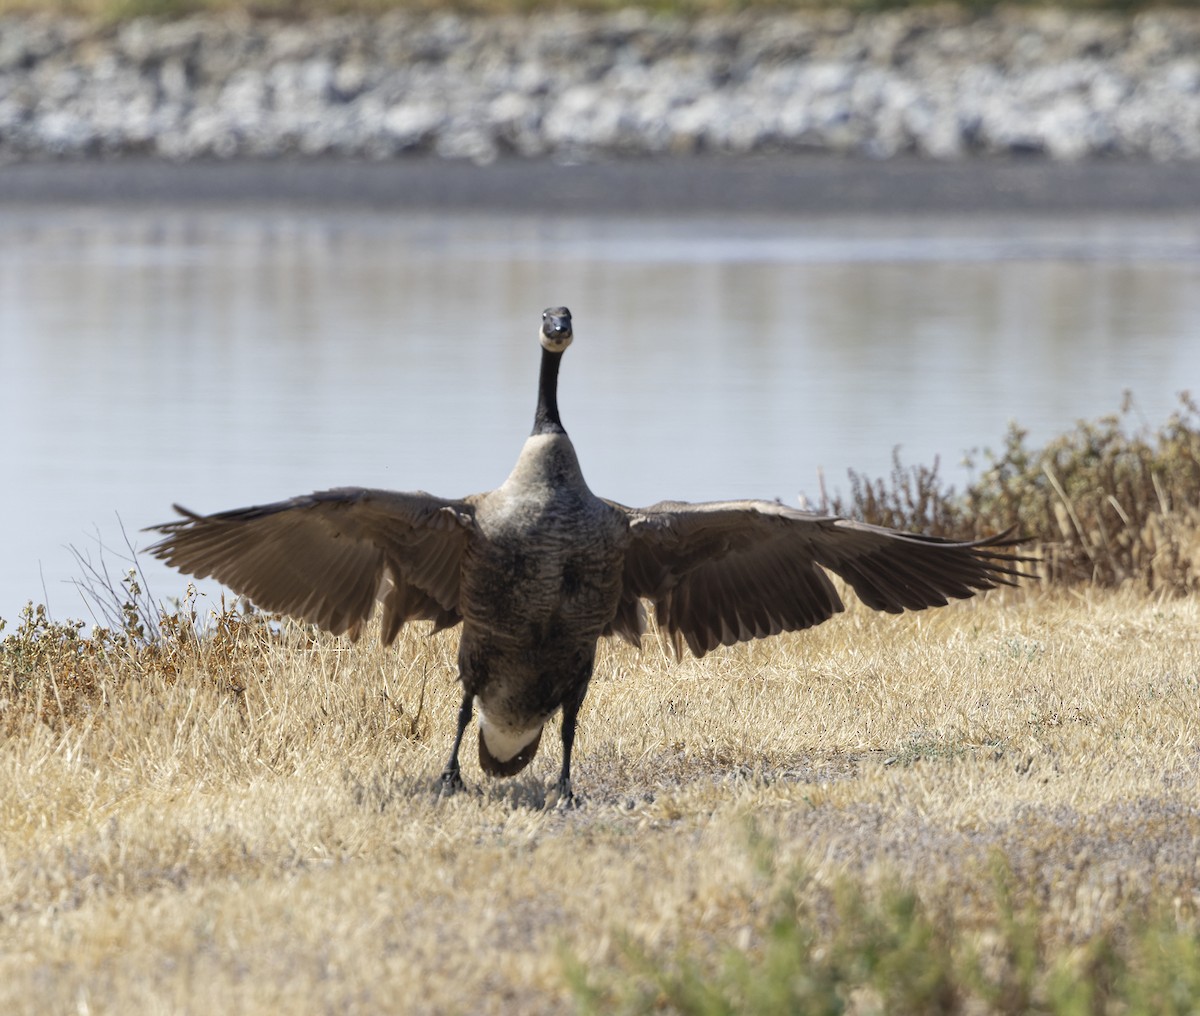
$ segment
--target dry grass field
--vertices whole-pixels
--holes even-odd
[[[391,651],[226,615],[216,631],[199,639],[184,624],[151,649],[112,635],[102,648],[32,618],[7,636],[0,706],[0,1013],[444,1013],[680,1010],[698,1012],[1196,1012],[1200,1006],[1200,600],[1129,592],[1029,587],[918,614],[884,617],[856,606],[818,629],[674,662],[651,637],[640,651],[605,643],[581,721],[574,774],[581,807],[567,812],[542,807],[556,773],[557,737],[516,781],[486,783],[474,759],[474,730],[463,762],[471,792],[440,800],[431,789],[450,746],[457,700],[454,632],[428,638],[411,625]]]

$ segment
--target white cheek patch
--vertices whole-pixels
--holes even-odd
[[[530,729],[518,730],[513,728],[492,723],[481,706],[479,698],[475,697],[474,706],[478,714],[480,733],[486,744],[489,753],[499,762],[506,762],[512,759],[539,736],[542,728],[540,724]]]

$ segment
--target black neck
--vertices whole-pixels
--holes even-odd
[[[538,400],[533,429],[533,435],[565,433],[559,414],[557,400],[557,380],[562,354],[549,351],[543,348],[539,382]]]

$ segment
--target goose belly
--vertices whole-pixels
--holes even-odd
[[[460,600],[464,620],[459,659],[464,689],[478,697],[480,707],[492,721],[515,731],[541,725],[571,693],[581,694],[591,675],[597,639],[616,611],[621,591],[626,523],[615,510],[596,500],[594,511],[574,504],[569,511],[542,510],[532,517],[511,514],[480,520],[481,539],[467,549]]]

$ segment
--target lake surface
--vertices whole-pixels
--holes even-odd
[[[532,422],[538,362],[536,335],[542,307],[567,303],[575,315],[576,339],[564,362],[559,404],[593,490],[628,504],[735,497],[817,497],[820,481],[845,490],[847,467],[875,476],[888,472],[896,445],[907,463],[942,462],[944,474],[960,486],[969,476],[960,463],[967,449],[1000,446],[1010,420],[1018,420],[1037,442],[1118,407],[1127,388],[1147,421],[1157,426],[1177,404],[1179,390],[1200,388],[1200,216],[1048,219],[1013,218],[581,219],[369,212],[221,209],[180,211],[0,209],[0,358],[3,467],[0,503],[0,615],[12,624],[25,601],[48,602],[53,616],[92,619],[72,580],[82,576],[69,545],[124,571],[122,526],[139,548],[152,541],[140,528],[170,518],[172,501],[209,512],[345,484],[425,490],[452,497],[502,483]],[[187,580],[145,558],[142,563],[157,599],[181,595]]]

